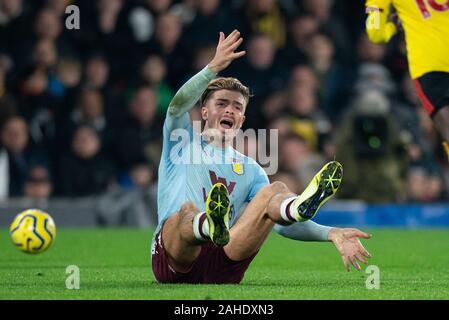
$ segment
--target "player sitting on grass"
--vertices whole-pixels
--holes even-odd
[[[397,31],[397,24],[389,20],[392,8],[394,7],[404,29],[409,67],[411,76],[414,81],[418,97],[432,119],[436,128],[445,141],[443,145],[449,160],[449,33],[449,2],[429,0],[366,0],[366,6],[368,14],[366,27],[368,36],[371,41],[378,44],[387,43]]]
[[[234,30],[227,38],[221,33],[214,58],[207,66],[182,86],[170,103],[163,129],[163,148],[159,172],[158,206],[159,222],[152,245],[152,267],[157,281],[165,283],[239,283],[248,267],[273,228],[282,235],[292,239],[308,241],[332,241],[340,252],[347,270],[351,264],[360,271],[358,260],[365,263],[369,255],[360,242],[359,237],[368,239],[369,235],[358,230],[326,227],[310,221],[321,206],[338,190],[343,174],[341,165],[335,161],[326,164],[316,175],[301,195],[294,194],[281,182],[270,183],[265,172],[254,160],[239,153],[230,145],[242,125],[250,91],[235,78],[215,78],[216,74],[225,69],[233,60],[245,55],[244,51],[234,52],[242,42],[239,31]],[[202,117],[205,122],[203,133],[195,133],[188,113],[199,99]],[[193,163],[188,160],[199,155],[203,158],[202,163]],[[177,138],[184,135],[189,137],[186,142]]]

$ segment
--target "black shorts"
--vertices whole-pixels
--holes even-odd
[[[437,111],[445,106],[449,106],[449,72],[429,72],[418,78],[414,81],[418,96],[422,104],[429,114],[431,116],[435,115]]]

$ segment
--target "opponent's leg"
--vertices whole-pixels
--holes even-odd
[[[312,218],[323,204],[335,194],[340,184],[343,172],[340,163],[333,161],[324,166],[315,176],[301,195],[297,196],[290,191],[286,185],[280,182],[275,182],[261,189],[251,201],[237,222],[231,229],[231,240],[224,248],[227,255],[232,260],[239,261],[247,258],[259,250],[275,223],[284,224],[289,224],[300,221],[305,221]]]
[[[449,144],[448,146],[449,138],[449,105],[446,105],[436,112],[436,113],[433,117],[433,119],[435,126],[440,134],[443,138],[444,139],[443,146],[449,161]]]

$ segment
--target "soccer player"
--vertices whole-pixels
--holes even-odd
[[[232,146],[232,141],[242,125],[249,98],[249,90],[235,78],[215,78],[218,72],[222,71],[234,60],[244,55],[245,51],[235,52],[242,41],[239,31],[235,30],[226,37],[221,32],[214,57],[208,65],[184,84],[175,95],[168,108],[163,130],[163,148],[159,171],[158,208],[159,222],[152,244],[152,266],[156,279],[163,283],[183,282],[188,283],[239,283],[248,267],[273,228],[282,235],[289,238],[308,241],[332,241],[340,253],[348,272],[351,263],[356,269],[361,270],[358,261],[365,263],[369,255],[360,242],[359,238],[369,239],[369,235],[356,229],[333,228],[316,224],[310,220],[318,210],[338,189],[343,174],[341,165],[335,161],[326,164],[314,178],[301,195],[294,194],[281,182],[270,183],[265,172],[254,160],[239,153]],[[201,107],[201,116],[205,123],[203,133],[195,132],[188,113],[199,99]]]
[[[425,0],[366,0],[366,8],[368,15],[366,26],[368,36],[371,41],[378,44],[387,43],[397,31],[397,25],[389,19],[393,5],[402,24],[405,34],[410,74],[415,84],[416,90],[422,104],[432,118],[435,126],[445,141],[443,145],[449,158],[449,112],[449,1]]]

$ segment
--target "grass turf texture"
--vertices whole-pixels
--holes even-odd
[[[151,270],[149,256],[151,231],[124,229],[59,229],[55,243],[46,253],[33,256],[20,252],[11,244],[7,230],[0,228],[0,299],[299,299],[449,299],[449,275],[447,271],[449,263],[449,230],[390,230],[372,229],[367,231],[373,234],[373,238],[362,242],[373,256],[370,263],[380,267],[381,286],[379,290],[369,290],[364,286],[368,275],[364,271],[345,273],[339,254],[331,243],[310,243],[294,241],[272,234],[250,267],[241,285],[166,285],[156,283]],[[65,271],[68,265],[77,265],[80,269],[80,290],[67,290],[65,283],[68,276]]]

